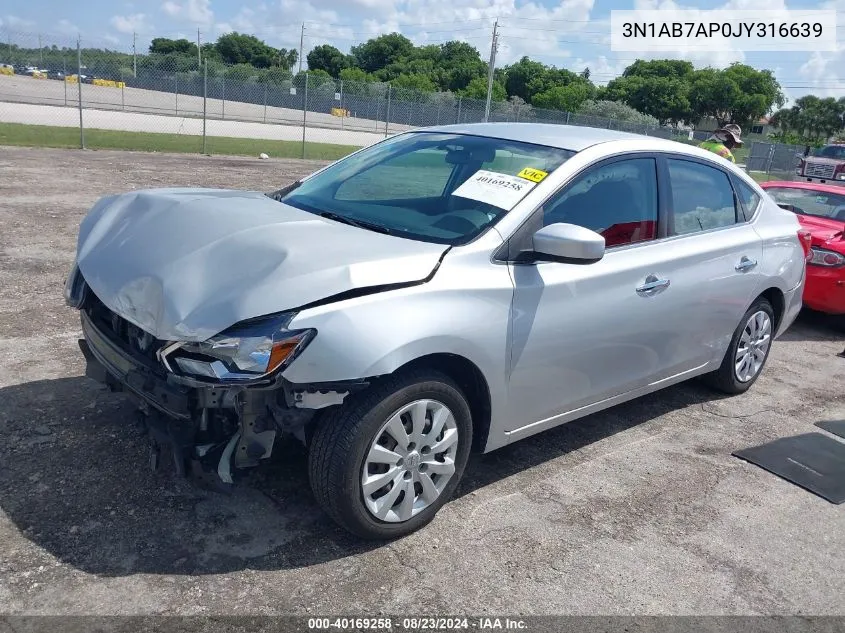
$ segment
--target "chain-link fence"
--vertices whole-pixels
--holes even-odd
[[[212,58],[202,59],[182,54],[133,54],[131,47],[75,41],[45,44],[40,36],[6,32],[0,40],[0,143],[33,144],[40,142],[55,145],[189,152],[247,154],[332,159],[406,129],[457,123],[471,123],[484,121],[485,100],[465,98],[452,93],[426,93],[385,83],[334,80],[322,71],[293,73],[286,67],[255,68],[245,64],[225,65]],[[496,122],[541,122],[605,128],[689,141],[687,132],[559,111],[538,109],[523,102],[493,102],[488,120]]]
[[[798,155],[803,154],[804,146],[774,143],[752,142],[746,163],[746,171],[757,179],[766,181],[775,180],[793,180],[799,159]]]

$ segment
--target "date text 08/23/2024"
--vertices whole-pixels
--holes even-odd
[[[520,619],[489,617],[472,618],[460,617],[405,617],[400,620],[388,617],[367,618],[363,617],[349,618],[308,618],[308,630],[391,630],[395,627],[402,631],[436,631],[459,630],[527,630],[527,625],[525,621]]]

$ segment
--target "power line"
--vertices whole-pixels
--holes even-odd
[[[399,23],[390,26],[391,28],[414,27],[421,27],[435,25],[446,25],[450,24],[455,25],[461,25],[474,22],[488,22],[495,19],[495,17],[490,17],[486,18],[477,18],[473,19],[438,22],[406,23],[405,24]],[[330,27],[357,27],[361,24],[335,24],[308,20],[308,22]]]

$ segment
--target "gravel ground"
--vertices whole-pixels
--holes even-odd
[[[301,614],[352,613],[671,614],[845,614],[845,510],[729,455],[732,450],[815,429],[814,421],[845,418],[843,336],[824,318],[805,314],[774,347],[767,370],[748,395],[722,399],[693,381],[545,433],[470,462],[458,495],[426,530],[388,545],[360,544],[333,525],[317,508],[308,489],[304,456],[294,443],[284,443],[247,485],[227,495],[203,491],[184,481],[146,469],[147,442],[131,424],[129,404],[83,377],[77,314],[63,306],[60,290],[74,252],[77,225],[86,210],[100,195],[155,185],[223,186],[269,190],[317,167],[316,163],[192,156],[0,148],[0,359],[5,370],[0,375],[0,610],[7,614]]]

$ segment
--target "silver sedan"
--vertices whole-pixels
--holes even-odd
[[[273,193],[187,189],[132,192],[100,200],[81,224],[77,260],[65,291],[67,302],[80,310],[89,374],[132,396],[158,444],[170,446],[178,471],[207,471],[227,486],[271,454],[276,437],[290,433],[308,447],[311,488],[328,514],[353,533],[368,538],[393,538],[423,527],[456,490],[471,450],[490,451],[566,422],[700,375],[720,391],[740,395],[761,375],[773,342],[793,321],[800,310],[808,243],[793,213],[780,209],[745,173],[713,154],[679,143],[590,128],[527,124],[478,124],[401,133]]]

